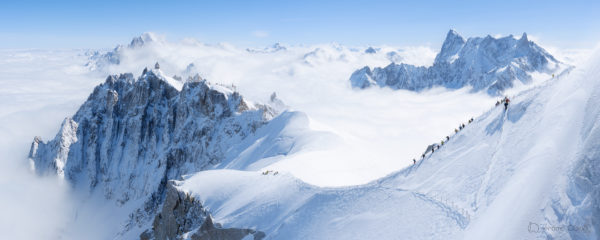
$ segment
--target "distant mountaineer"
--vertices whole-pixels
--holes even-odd
[[[160,69],[160,66],[158,62],[156,62],[155,67],[155,69]]]

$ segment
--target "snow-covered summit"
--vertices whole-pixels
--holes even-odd
[[[436,57],[435,62],[445,61],[449,62],[453,61],[455,57],[462,48],[466,41],[463,37],[459,35],[456,31],[452,29],[448,32],[445,40],[442,46],[440,53]]]
[[[130,48],[134,48],[143,46],[143,45],[151,43],[160,41],[160,39],[155,33],[149,32],[145,32],[139,36],[133,38],[129,45],[127,46]]]
[[[372,54],[377,53],[378,50],[370,46],[369,48],[368,46],[367,50],[366,48],[364,52],[368,54]]]
[[[466,40],[455,31],[450,29],[440,51],[436,57],[433,66],[425,68],[401,63],[400,64],[392,63],[384,68],[377,67],[372,69],[367,67],[355,71],[350,78],[352,86],[356,88],[366,88],[374,85],[396,89],[405,89],[418,91],[436,86],[442,86],[447,88],[454,89],[470,86],[475,91],[485,90],[492,95],[500,94],[516,85],[516,80],[522,84],[528,84],[532,82],[532,75],[537,73],[549,75],[559,73],[569,67],[556,59],[541,47],[528,39],[526,32],[519,40],[511,35],[506,37],[496,38],[489,35],[483,38],[475,37]]]
[[[246,51],[250,53],[272,53],[282,51],[284,51],[288,49],[280,43],[276,43],[272,45],[261,49],[262,48],[247,48]]]
[[[184,83],[183,82],[172,77],[170,77],[163,73],[163,71],[158,68],[156,68],[148,70],[148,68],[146,68],[143,73],[141,77],[141,79],[146,80],[155,78],[163,81],[167,83],[172,87],[179,91],[181,91],[183,87]]]
[[[138,36],[134,37],[128,45],[126,46],[119,44],[113,49],[109,51],[104,52],[100,51],[96,51],[89,53],[89,62],[86,63],[86,65],[90,70],[94,70],[101,69],[107,67],[111,65],[118,65],[121,63],[123,56],[126,51],[129,51],[142,48],[149,45],[160,44],[164,44],[165,42],[164,37],[163,37],[151,32],[146,32]]]

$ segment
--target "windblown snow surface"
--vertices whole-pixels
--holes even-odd
[[[365,185],[339,188],[322,188],[310,185],[289,174],[263,175],[259,172],[226,170],[212,170],[198,173],[178,183],[178,188],[202,199],[204,205],[224,227],[251,227],[265,232],[268,239],[532,239],[540,238],[559,239],[596,239],[600,237],[600,98],[600,54],[589,65],[564,78],[522,93],[514,97],[507,112],[502,106],[493,108],[477,118],[437,151],[416,164]]]

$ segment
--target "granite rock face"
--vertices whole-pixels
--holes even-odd
[[[202,204],[185,193],[178,192],[176,188],[172,185],[168,183],[167,188],[166,197],[161,211],[156,216],[152,224],[153,234],[156,239],[174,239],[179,235],[188,232],[197,227],[207,220],[209,214],[202,208]]]
[[[98,86],[74,115],[65,119],[59,132],[54,139],[47,141],[35,136],[29,155],[37,175],[55,174],[66,181],[81,193],[97,196],[113,203],[118,207],[131,203],[138,206],[129,216],[129,221],[123,231],[136,227],[142,227],[153,219],[165,199],[167,181],[180,179],[184,175],[212,168],[223,161],[234,158],[251,145],[244,139],[255,135],[256,131],[278,115],[278,111],[267,105],[250,103],[232,89],[225,86],[210,83],[197,76],[189,78],[185,83],[166,76],[158,69],[147,70],[136,80],[131,73],[109,76],[106,81]],[[257,149],[276,146],[277,142],[265,142],[265,147],[251,146]],[[252,157],[259,159],[265,154],[278,154],[265,151],[256,153]],[[132,209],[130,204],[126,209]],[[171,234],[170,230],[164,234]]]
[[[172,181],[167,184],[167,191],[165,200],[161,210],[156,216],[152,224],[152,229],[145,230],[140,236],[140,240],[161,239],[184,239],[183,235],[188,236],[194,240],[215,239],[228,240],[239,240],[252,234],[253,239],[259,240],[265,237],[265,233],[250,229],[228,228],[222,228],[220,224],[215,224],[211,216],[203,207],[201,202],[187,193],[179,191],[174,185]]]
[[[196,199],[189,194],[180,191],[170,182],[167,186],[166,197],[162,209],[156,216],[152,224],[152,228],[145,231],[140,235],[140,239],[183,239],[183,235],[189,235],[192,240],[239,240],[252,234],[253,239],[259,240],[265,237],[264,233],[250,229],[226,228],[222,228],[219,224],[215,224],[211,216],[203,207],[200,201]]]
[[[200,171],[221,161],[230,146],[239,142],[273,117],[273,112],[266,106],[251,106],[237,93],[220,86],[212,86],[204,80],[194,78],[185,83],[180,91],[163,78],[159,70],[148,71],[136,81],[130,73],[107,77],[107,81],[97,87],[73,117],[65,119],[60,131],[52,141],[44,142],[38,137],[34,140],[29,156],[35,164],[35,169],[39,174],[56,173],[78,187],[87,188],[91,191],[102,191],[106,199],[114,199],[121,203],[151,195],[163,187],[168,179],[176,179],[183,174]]]

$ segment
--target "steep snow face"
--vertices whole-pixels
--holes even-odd
[[[216,220],[226,227],[253,227],[266,233],[267,239],[396,239],[400,236],[406,239],[529,239],[541,238],[562,239],[596,239],[600,236],[598,226],[600,208],[598,154],[600,147],[599,129],[600,56],[590,66],[568,76],[525,92],[512,99],[507,111],[501,106],[494,107],[452,137],[439,149],[414,165],[374,182],[361,186],[341,188],[321,188],[309,185],[286,173],[264,175],[258,172],[220,170],[200,172],[178,183],[177,188],[200,199]]]
[[[488,36],[484,38],[476,37],[465,40],[455,30],[450,30],[442,46],[441,50],[436,57],[433,66],[427,68],[414,66],[407,64],[399,64],[393,63],[383,68],[378,67],[373,69],[366,67],[356,71],[351,75],[350,80],[353,87],[362,89],[375,85],[382,87],[389,87],[393,89],[406,89],[416,91],[438,86],[454,89],[470,86],[475,91],[485,90],[489,95],[497,95],[514,86],[515,80],[528,85],[532,80],[532,73],[542,73],[547,75],[565,70],[568,67],[560,62],[538,45],[530,41],[525,33],[520,39],[516,39],[512,35],[498,39]]]

